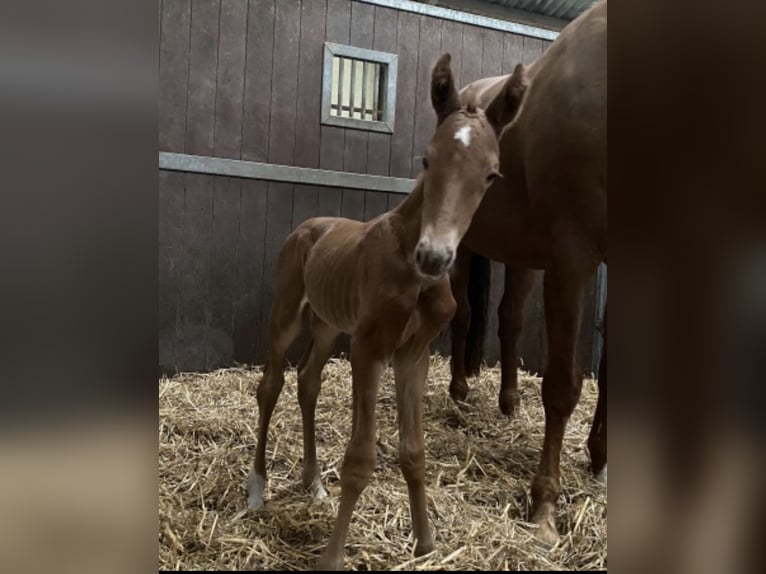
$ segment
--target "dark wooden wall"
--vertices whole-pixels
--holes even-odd
[[[347,0],[161,0],[159,4],[160,32],[160,92],[159,145],[163,151],[401,177],[416,177],[421,165],[418,160],[433,132],[436,120],[428,98],[431,67],[440,54],[449,50],[459,86],[485,76],[510,73],[517,62],[533,62],[550,42]],[[207,370],[236,363],[262,363],[265,357],[267,317],[274,296],[273,279],[279,246],[299,222],[316,215],[336,215],[367,220],[398,204],[404,195],[164,171],[159,176],[160,244],[160,365],[166,370]],[[393,135],[320,125],[323,43],[327,41],[395,53],[399,55],[395,128]],[[541,291],[538,284],[528,302],[521,348],[527,366],[539,371],[545,357]],[[494,263],[488,360],[495,361],[498,355],[496,308],[502,295],[503,267]],[[592,345],[592,319],[583,339],[583,358],[588,359]],[[438,351],[449,352],[448,334],[437,341]]]

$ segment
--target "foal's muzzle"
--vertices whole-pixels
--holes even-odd
[[[417,266],[421,273],[427,276],[436,277],[440,276],[449,270],[455,258],[455,252],[453,248],[447,247],[436,247],[421,240],[416,247],[415,256],[415,261]]]

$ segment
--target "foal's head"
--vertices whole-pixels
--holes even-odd
[[[458,245],[468,229],[473,216],[489,186],[500,174],[498,137],[504,125],[512,120],[523,96],[525,85],[524,68],[519,66],[503,87],[500,98],[505,102],[503,106],[490,106],[486,112],[470,102],[461,106],[450,66],[450,54],[444,54],[436,64],[432,74],[431,99],[438,118],[437,129],[423,156],[424,171],[422,175],[423,199],[420,238],[415,251],[415,260],[420,274],[430,278],[438,278],[449,270],[454,260]]]

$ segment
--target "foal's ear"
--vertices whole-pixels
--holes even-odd
[[[451,58],[450,53],[445,53],[437,62],[433,69],[432,75],[431,94],[432,104],[437,114],[438,119],[437,125],[441,123],[446,117],[460,108],[460,101],[450,66]]]
[[[486,108],[485,113],[490,122],[499,136],[505,126],[514,119],[522,103],[528,84],[526,73],[526,69],[522,64],[518,64],[515,68],[512,74],[506,81],[500,92]]]

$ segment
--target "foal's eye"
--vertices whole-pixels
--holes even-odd
[[[426,170],[428,169],[429,165],[427,157],[423,156],[422,161],[423,168]]]

